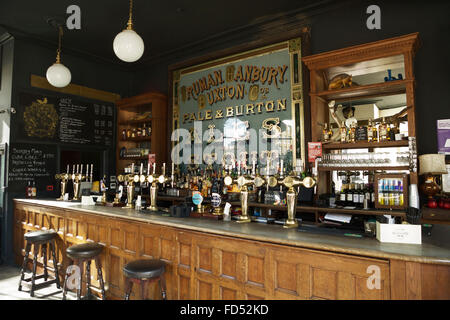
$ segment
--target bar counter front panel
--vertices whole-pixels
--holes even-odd
[[[15,252],[17,265],[22,265],[24,253],[24,233],[34,230],[54,230],[58,232],[57,255],[62,280],[70,262],[65,253],[66,248],[72,245],[92,241],[101,243],[105,248],[101,256],[108,299],[124,299],[124,278],[121,267],[126,263],[139,258],[155,258],[163,260],[166,264],[167,299],[401,299],[450,299],[450,248],[426,243],[415,245],[379,243],[376,239],[343,237],[302,233],[293,229],[287,230],[279,226],[254,223],[246,224],[190,218],[165,217],[159,214],[140,213],[129,209],[95,206],[84,206],[78,203],[39,200],[15,199]],[[157,283],[149,285],[149,298],[160,299]],[[134,287],[131,298],[140,299],[139,288]],[[98,287],[98,281],[94,275],[92,280],[94,287]],[[379,281],[375,278],[374,267],[379,273]]]

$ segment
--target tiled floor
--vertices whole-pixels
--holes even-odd
[[[35,291],[35,297],[30,297],[30,291],[26,281],[22,283],[22,291],[18,291],[18,287],[20,276],[20,268],[4,265],[0,265],[0,300],[62,300],[62,289],[57,289],[56,285],[52,284],[47,287]],[[74,293],[68,291],[67,298],[68,300],[72,300],[76,297]],[[31,276],[31,273],[28,273],[24,276],[27,278]],[[45,280],[40,279],[35,282],[40,283]]]

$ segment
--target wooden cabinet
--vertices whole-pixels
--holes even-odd
[[[148,153],[156,155],[156,161],[158,166],[167,161],[167,96],[163,94],[155,92],[152,92],[128,98],[121,99],[116,102],[117,109],[117,169],[116,174],[124,174],[124,168],[133,162],[137,165],[144,161],[145,168],[148,160]],[[145,125],[146,134],[137,134],[138,128],[142,133]],[[125,137],[122,135],[125,129]],[[128,130],[131,134],[127,135]],[[148,131],[150,126],[151,132]],[[130,135],[134,132],[134,136]]]
[[[62,281],[68,262],[65,253],[67,246],[88,241],[98,241],[106,247],[101,255],[108,299],[124,299],[124,280],[122,268],[127,262],[141,258],[151,258],[162,259],[166,264],[167,299],[229,299],[233,300],[270,299],[450,299],[450,266],[438,265],[391,259],[382,259],[323,251],[197,232],[180,228],[122,219],[65,209],[52,209],[15,203],[15,242],[16,262],[19,266],[23,260],[23,234],[28,231],[42,229],[48,221],[63,222],[65,227],[55,227],[62,231],[57,242]],[[160,299],[159,287],[155,282],[148,287],[150,299]],[[140,298],[139,287],[134,286],[131,299]],[[98,287],[98,279],[94,276],[93,285]]]
[[[311,124],[312,132],[312,141],[321,141],[323,125],[335,122],[334,118],[330,113],[330,102],[334,101],[336,107],[342,104],[342,113],[344,108],[353,109],[354,118],[358,118],[358,123],[367,127],[369,120],[389,118],[397,114],[396,120],[407,124],[405,130],[408,137],[416,137],[415,114],[415,84],[413,58],[419,45],[419,36],[417,32],[407,35],[305,57],[301,58],[310,71]],[[333,165],[319,167],[317,188],[318,194],[329,193],[333,171],[362,171],[391,170],[405,172],[409,172],[409,183],[418,184],[417,172],[410,171],[410,166],[391,163],[358,165],[354,167],[348,164],[336,164],[332,161]],[[373,152],[377,148],[398,148],[403,147],[407,152],[408,140],[370,142],[366,140],[347,143],[333,142],[323,142],[324,158],[330,157],[330,153],[346,153],[348,149],[361,149],[361,153]],[[330,89],[330,80],[343,75],[351,75],[353,83]],[[334,123],[334,135],[340,130],[341,123]],[[394,78],[385,79],[391,71]],[[344,114],[340,120],[346,120]],[[376,215],[376,210],[370,213]],[[394,149],[387,149],[388,152]]]

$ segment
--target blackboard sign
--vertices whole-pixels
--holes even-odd
[[[56,179],[55,181],[57,154],[57,149],[55,145],[46,145],[23,143],[15,143],[10,145],[10,154],[8,180],[9,180],[8,189],[13,192],[24,192],[28,182],[35,182],[37,188],[38,194],[42,194],[42,191],[49,192],[55,189]]]
[[[114,113],[114,105],[106,102],[89,102],[67,96],[58,97],[49,95],[42,95],[26,93],[19,94],[19,105],[15,116],[17,125],[13,128],[14,132],[15,140],[19,140],[49,142],[73,144],[85,144],[112,147],[113,143]]]
[[[368,137],[367,131],[367,127],[361,126],[360,126],[356,128],[355,135],[355,139],[358,141],[367,141]]]

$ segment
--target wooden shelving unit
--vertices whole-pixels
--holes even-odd
[[[156,159],[157,167],[160,168],[163,162],[166,162],[167,152],[167,96],[161,93],[155,92],[151,92],[119,100],[116,102],[117,112],[117,127],[118,143],[116,152],[117,156],[116,169],[116,174],[123,174],[125,167],[134,162],[138,167],[143,161],[145,169],[148,160],[148,156],[136,157],[120,157],[120,151],[124,146],[126,149],[135,148],[140,148],[143,144],[145,149],[150,149],[150,153],[156,155]],[[122,134],[122,129],[135,128],[144,124],[151,125],[151,135],[131,138],[123,139]],[[150,112],[152,117],[148,116],[144,119],[136,120],[137,116]]]
[[[402,94],[406,96],[408,131],[408,136],[416,136],[414,87],[415,83],[413,68],[413,59],[419,43],[417,33],[407,35],[319,54],[303,57],[303,61],[310,72],[311,121],[311,133],[312,141],[321,141],[322,126],[317,124],[330,123],[329,102],[334,100],[336,104],[359,101],[381,97]],[[400,171],[409,170],[409,166],[399,167],[401,166],[359,167],[319,167],[317,190],[318,194],[328,193],[330,189],[332,171],[353,171],[396,170]],[[323,144],[323,151],[367,148],[371,151],[375,148],[408,147],[408,140],[395,141],[375,142],[358,141],[354,143],[344,143],[332,142]],[[339,89],[329,90],[328,83],[332,76],[345,73],[355,76],[363,76],[359,79],[370,79],[370,81]],[[343,209],[322,208],[317,210],[324,210],[328,212],[354,213],[363,214],[370,212],[370,214],[390,214],[404,217],[405,213],[388,213],[377,210],[358,210],[349,212]],[[402,69],[403,79],[383,82],[387,69]],[[418,183],[417,173],[411,172],[409,177],[410,183]]]

